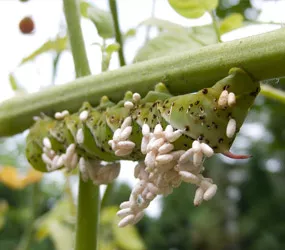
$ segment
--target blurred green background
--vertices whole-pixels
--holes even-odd
[[[210,202],[204,202],[199,208],[193,207],[194,186],[183,184],[168,197],[163,197],[158,206],[161,211],[155,211],[156,216],[146,216],[136,226],[119,229],[117,223],[116,212],[120,203],[128,199],[131,189],[128,183],[121,180],[115,183],[113,190],[101,214],[100,250],[221,250],[278,250],[285,249],[285,171],[284,167],[285,157],[285,125],[284,102],[268,99],[260,95],[236,141],[232,151],[240,153],[246,152],[254,156],[250,160],[236,161],[217,156],[210,159],[205,163],[206,175],[214,179],[219,188],[216,196]],[[46,250],[71,250],[73,245],[76,207],[76,188],[78,180],[75,173],[69,174],[60,173],[43,175],[33,172],[24,157],[25,134],[0,140],[0,249],[11,250]],[[158,6],[162,1],[149,1],[144,11],[146,21],[138,25],[132,23],[132,28],[124,31],[124,39],[127,62],[140,61],[191,48],[196,49],[204,45],[195,43],[197,38],[205,45],[217,42],[211,25],[203,23],[192,29],[188,24],[180,26],[186,27],[183,32],[174,29],[179,29],[175,21],[156,19],[156,13],[160,13]],[[9,72],[9,85],[14,94],[22,95],[29,91],[22,77],[23,73],[18,73],[21,67],[45,54],[50,54],[49,86],[56,83],[58,72],[63,70],[61,59],[64,53],[69,53],[69,46],[67,42],[65,24],[61,23],[56,36],[46,41],[39,47],[35,46],[33,52],[27,54],[16,69]],[[103,0],[97,2],[91,16],[85,12],[90,3],[83,2],[81,6],[82,16],[95,26],[89,27],[100,39],[93,39],[93,46],[99,46],[98,53],[90,56],[100,57],[101,71],[118,67],[117,56],[118,45],[114,41],[113,29],[109,10],[103,6],[108,4]],[[274,20],[259,20],[266,2],[283,2],[279,1],[220,0],[216,10],[217,20],[220,24],[220,33],[227,33],[239,27],[241,32],[251,25],[259,26],[263,23],[272,24]],[[23,37],[28,35],[31,40],[37,33],[37,19],[31,16],[31,20],[13,29],[19,29]],[[285,79],[274,79],[264,82],[276,88],[285,90]],[[21,8],[33,1],[16,1],[12,4],[17,8]],[[128,4],[122,1],[117,1],[119,12],[122,4],[125,12]],[[241,17],[225,21],[228,16],[234,13]],[[0,7],[5,8],[6,1],[2,1]],[[137,44],[137,50],[132,49],[132,43]],[[95,19],[98,13],[102,14],[100,20]],[[129,178],[132,179],[132,170],[129,170]],[[167,1],[163,1],[172,12]],[[276,28],[280,28],[278,20]],[[15,16],[19,21],[22,17]],[[133,12],[138,10],[128,9]]]

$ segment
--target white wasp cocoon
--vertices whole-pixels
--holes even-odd
[[[134,93],[132,97],[133,101],[136,102],[140,101],[141,97],[139,93]]]
[[[77,131],[76,136],[76,140],[78,144],[82,144],[84,142],[84,138],[83,129],[81,128]]]
[[[188,149],[185,153],[180,156],[179,160],[179,164],[183,164],[189,161],[190,159],[190,157],[192,157],[194,153],[194,149],[193,148],[189,148],[191,149]]]
[[[168,134],[165,135],[167,139],[169,142],[173,142],[177,140],[182,135],[182,131],[180,130],[175,130],[177,131],[172,132],[174,133]]]
[[[153,151],[149,151],[151,152],[148,152],[145,158],[145,165],[149,168],[151,169],[154,168],[155,164],[155,158],[156,156],[154,152]]]
[[[131,134],[132,130],[132,127],[130,126],[125,127],[121,132],[120,135],[120,140],[121,140],[123,141],[128,139]]]
[[[202,203],[203,199],[204,191],[203,189],[199,187],[199,188],[196,189],[194,200],[194,205],[197,206],[198,206]]]
[[[217,185],[213,184],[205,191],[205,192],[203,196],[203,199],[208,201],[209,200],[216,194],[217,190]]]
[[[120,140],[121,129],[119,128],[117,129],[116,129],[113,135],[113,139],[116,143],[117,142]]]
[[[142,128],[142,132],[143,136],[147,136],[147,138],[150,134],[150,128],[148,124],[143,124]]]
[[[122,219],[118,224],[119,227],[124,227],[128,225],[133,223],[134,222],[135,216],[132,214],[131,214],[127,216]]]
[[[47,137],[46,136],[43,140],[43,144],[46,148],[51,149],[52,147],[52,145],[50,139]]]
[[[52,160],[44,153],[41,155],[42,157],[43,162],[47,164],[48,165],[52,165]]]
[[[63,118],[69,115],[69,111],[67,110],[65,110],[61,112],[61,114]]]
[[[141,146],[141,150],[142,154],[146,154],[147,152],[147,147],[149,142],[149,138],[143,137],[142,139]]]
[[[162,145],[158,150],[158,151],[160,154],[164,154],[168,153],[174,149],[174,145],[169,143],[166,143]]]
[[[67,147],[65,157],[67,161],[71,160],[71,158],[73,154],[75,151],[75,144],[73,143],[71,144]]]
[[[236,123],[235,119],[233,119],[231,118],[228,123],[227,126],[226,130],[226,134],[228,138],[232,138],[236,132]]]
[[[196,153],[201,151],[201,149],[200,142],[196,140],[194,142],[193,140],[192,147],[193,151]]]
[[[228,106],[232,107],[233,106],[236,104],[236,97],[234,93],[232,92],[230,92],[228,96]]]
[[[71,159],[70,166],[70,167],[72,170],[75,169],[78,163],[78,155],[75,153],[74,153]]]
[[[165,132],[168,133],[172,133],[174,129],[173,128],[171,125],[167,125],[165,129]]]
[[[64,116],[63,115],[61,112],[56,112],[54,116],[55,119],[59,120],[63,119]]]
[[[130,116],[126,118],[125,118],[121,126],[121,128],[122,130],[131,125],[132,121],[132,120]]]
[[[163,155],[159,155],[156,157],[156,161],[158,163],[156,164],[163,165],[172,161],[173,160],[173,156],[170,154],[161,154]]]
[[[130,141],[120,141],[119,143],[118,141],[118,145],[117,143],[119,149],[130,149],[130,150],[134,148],[135,147],[135,143]]]
[[[79,116],[79,119],[82,121],[86,121],[88,117],[89,114],[87,110],[85,110],[81,112]]]
[[[125,101],[124,103],[124,107],[128,109],[132,109],[134,106],[134,104],[133,103],[129,101]]]
[[[122,209],[129,208],[131,204],[131,202],[129,201],[124,201],[126,202],[122,202],[120,205],[120,209]]]
[[[124,156],[129,155],[132,151],[132,149],[119,149],[115,151],[115,155],[118,156]]]
[[[193,162],[196,167],[200,166],[202,163],[203,158],[203,154],[200,150],[200,152],[194,153],[193,158]]]
[[[121,217],[121,218],[126,216],[130,214],[132,214],[133,211],[128,207],[129,208],[126,208],[122,209],[117,212],[117,216]]]
[[[155,127],[154,132],[153,132],[155,136],[160,137],[163,133],[163,129],[161,125],[159,124],[158,123]]]
[[[64,163],[63,156],[60,156],[57,161],[56,166],[58,168],[64,165]]]
[[[207,157],[211,157],[214,153],[214,150],[207,144],[203,143],[200,144],[201,148],[201,149],[205,156],[206,155]]]
[[[164,139],[163,138],[155,139],[155,137],[153,141],[152,138],[148,145],[147,150],[148,151],[157,150],[163,145],[164,141]]]
[[[200,181],[200,179],[195,175],[189,172],[185,171],[180,171],[179,173],[181,177],[182,180],[186,182],[188,182],[192,184],[198,185]]]

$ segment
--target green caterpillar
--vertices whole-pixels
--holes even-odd
[[[106,96],[102,98],[99,106],[94,108],[88,103],[84,103],[78,112],[56,119],[44,116],[37,120],[30,130],[26,143],[26,155],[29,162],[35,169],[48,172],[46,155],[51,155],[51,159],[58,155],[57,168],[64,167],[64,161],[59,161],[60,155],[66,154],[67,150],[74,150],[78,155],[72,160],[77,164],[80,157],[91,160],[101,160],[109,162],[114,162],[121,159],[134,160],[141,160],[145,157],[141,149],[141,145],[143,137],[142,130],[143,124],[147,124],[152,132],[155,128],[156,124],[160,124],[164,130],[169,124],[176,130],[181,132],[181,136],[173,142],[174,150],[186,150],[191,147],[193,141],[198,140],[207,144],[217,153],[222,153],[233,158],[245,158],[245,156],[232,155],[229,150],[237,133],[242,125],[249,110],[260,90],[259,82],[255,81],[244,71],[238,68],[232,68],[226,78],[219,81],[211,88],[205,88],[195,93],[176,96],[172,96],[164,85],[160,83],[142,99],[134,101],[132,93],[127,92],[124,99],[116,104],[110,101]],[[117,152],[112,147],[112,142],[114,138],[114,132],[120,128],[127,117],[131,117],[129,125],[132,129],[127,139],[128,143],[122,141],[121,145],[133,147],[128,154]],[[230,119],[235,121],[235,130],[227,134]],[[230,101],[230,93],[234,93],[232,104],[228,103],[223,99],[222,92]],[[52,149],[45,154],[46,148]],[[68,147],[74,144],[74,149]]]

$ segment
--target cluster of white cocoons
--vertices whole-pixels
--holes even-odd
[[[116,129],[116,130],[113,135],[113,139],[108,142],[112,149],[115,153],[116,156],[126,156],[130,154],[133,150],[135,146],[135,143],[127,139],[130,137],[130,136],[132,132],[132,128],[131,123],[132,125],[132,121],[131,117],[127,117],[123,122],[120,128]]]
[[[218,100],[218,105],[223,108],[227,106],[231,107],[235,105],[236,103],[236,97],[234,93],[232,92],[229,93],[227,90],[223,90],[220,95],[219,99]]]
[[[67,148],[65,153],[60,155],[55,153],[56,152],[52,149],[52,145],[48,137],[43,138],[43,148],[42,159],[43,161],[46,165],[48,171],[52,171],[64,166],[65,167],[70,171],[77,167],[78,160],[78,156],[75,150],[76,147],[75,144],[70,144]]]
[[[228,106],[231,107],[235,105],[236,103],[236,97],[234,93],[232,92],[229,93],[227,90],[223,90],[218,100],[218,105],[223,108]],[[232,138],[235,135],[236,131],[236,121],[232,118],[230,118],[226,129],[226,134],[228,138]]]
[[[120,172],[120,163],[116,162],[104,165],[100,163],[101,162],[95,160],[91,161],[89,160],[85,160],[82,156],[79,161],[79,169],[81,173],[81,177],[85,182],[89,180],[90,179],[95,185],[108,184],[112,182],[115,178],[117,178]]]
[[[54,119],[60,120],[69,115],[69,111],[67,110],[65,110],[61,112],[56,112],[54,116],[56,118]]]
[[[214,154],[213,149],[207,144],[194,141],[191,149],[174,151],[174,147],[172,143],[178,139],[182,134],[182,130],[174,130],[170,124],[164,130],[159,123],[151,133],[148,125],[144,124],[142,128],[143,136],[141,146],[141,152],[146,155],[144,162],[141,162],[136,166],[134,176],[140,180],[132,190],[129,201],[123,202],[120,206],[121,210],[117,214],[121,219],[118,225],[121,227],[136,223],[143,217],[144,209],[148,207],[150,203],[156,196],[161,194],[166,196],[173,192],[173,188],[177,188],[183,181],[194,184],[198,186],[194,200],[194,205],[199,205],[202,201],[211,199],[216,193],[217,187],[211,180],[202,176],[203,166],[202,164],[204,156],[209,157]]]

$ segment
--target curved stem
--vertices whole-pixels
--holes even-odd
[[[120,44],[120,48],[118,52],[120,64],[120,66],[124,66],[126,64],[125,61],[124,54],[123,50],[124,51],[123,47],[124,47],[119,24],[118,15],[116,0],[109,0],[109,4],[112,15],[115,31],[116,42],[119,44]]]
[[[79,184],[78,207],[77,214],[76,235],[75,250],[96,250],[98,247],[99,215],[100,209],[100,199],[99,186],[94,185],[91,181],[85,183],[79,175]],[[78,0],[64,0],[64,11],[68,29],[72,53],[77,77],[85,76],[90,74],[90,71],[80,24],[80,19],[79,4]]]
[[[213,10],[209,12],[211,16],[212,20],[212,24],[215,31],[217,37],[217,41],[220,43],[222,42],[220,33],[217,20],[216,15],[214,10]]]
[[[34,94],[28,94],[16,97],[6,101],[0,104],[0,136],[5,136],[18,133],[30,127],[33,123],[33,116],[38,116],[42,112],[48,115],[53,115],[55,112],[67,109],[72,113],[77,111],[84,101],[88,101],[92,105],[98,105],[99,101],[102,96],[106,95],[113,101],[120,101],[126,91],[138,92],[143,96],[156,85],[160,81],[166,83],[169,90],[173,95],[189,93],[203,88],[210,87],[218,80],[226,76],[230,68],[235,67],[241,67],[251,74],[257,80],[262,80],[276,78],[285,76],[285,29],[281,29],[263,34],[237,40],[206,46],[194,51],[187,51],[175,55],[167,56],[147,61],[126,66],[113,71],[109,71],[98,75],[89,76],[77,79],[69,84],[59,85]]]

